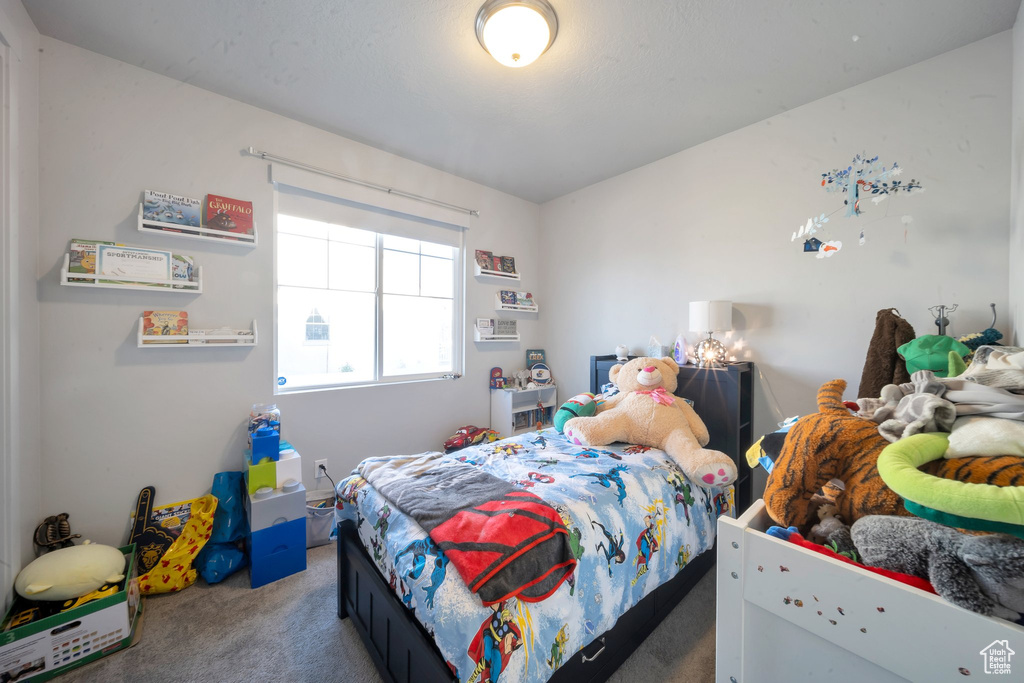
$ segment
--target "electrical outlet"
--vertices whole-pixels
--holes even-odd
[[[321,465],[326,469],[328,460],[324,459],[314,461],[314,466],[315,478],[318,479],[323,478],[325,473],[321,469]]]

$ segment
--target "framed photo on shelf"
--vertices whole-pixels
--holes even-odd
[[[485,318],[476,318],[476,327],[481,335],[493,335],[494,322],[493,319]]]
[[[494,324],[494,331],[496,335],[513,335],[517,334],[517,320],[509,320],[495,319]]]

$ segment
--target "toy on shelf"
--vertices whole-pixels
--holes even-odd
[[[530,369],[531,379],[533,383],[541,386],[551,384],[553,380],[551,372],[546,364],[542,363],[535,363]]]
[[[493,367],[490,372],[490,388],[495,389],[504,388],[505,384],[502,368],[498,367]]]
[[[451,437],[444,441],[443,445],[445,453],[450,453],[463,448],[480,443],[486,439],[492,442],[498,438],[498,432],[488,428],[482,428],[470,425],[459,428]]]
[[[55,516],[49,516],[35,529],[33,540],[36,556],[38,556],[55,549],[68,547],[74,545],[73,539],[81,538],[80,534],[71,534],[68,513],[61,513]]]

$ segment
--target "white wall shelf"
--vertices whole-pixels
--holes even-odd
[[[91,288],[106,288],[126,290],[159,291],[166,291],[182,293],[203,293],[203,275],[202,266],[197,266],[194,271],[196,279],[189,281],[154,279],[126,276],[101,275],[86,273],[69,273],[70,255],[65,252],[62,267],[60,271],[60,284],[64,286]]]
[[[537,304],[531,306],[527,305],[509,304],[501,302],[500,293],[495,293],[495,310],[499,312],[506,311],[534,312],[538,312],[539,308]]]
[[[138,325],[137,340],[138,347],[147,349],[160,348],[226,348],[255,347],[258,342],[258,335],[256,319],[252,320],[249,333],[241,334],[218,334],[216,330],[202,330],[191,332],[187,335],[143,336],[144,319],[140,316]],[[177,343],[169,342],[172,338]]]
[[[199,227],[187,226],[179,224],[148,220],[144,221],[143,216],[143,206],[140,202],[138,217],[138,230],[144,233],[157,234],[186,239],[199,240],[227,244],[247,248],[255,248],[258,244],[258,230],[254,221],[252,235],[219,230],[203,226]]]
[[[498,271],[487,269],[483,269],[478,263],[474,263],[474,274],[478,277],[485,277],[510,281],[519,281],[521,278],[519,273],[510,273],[502,271]]]
[[[479,328],[474,325],[474,342],[516,342],[520,341],[520,335],[517,333],[513,335],[482,334]]]

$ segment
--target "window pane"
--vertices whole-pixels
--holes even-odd
[[[324,240],[282,233],[278,235],[278,284],[282,285],[326,288],[328,284],[328,251],[326,247],[328,243]]]
[[[383,248],[415,253],[419,254],[420,248],[420,241],[387,235],[383,235]]]
[[[329,239],[333,241],[346,242],[352,244],[374,247],[376,242],[376,233],[365,230],[361,230],[334,224],[328,224],[329,232]]]
[[[375,373],[375,352],[376,306],[374,293],[358,293],[286,287],[278,287],[278,374],[286,379],[285,389],[322,385],[373,381]],[[307,324],[314,310],[326,321],[329,328],[327,340],[307,341]]]
[[[326,239],[328,234],[328,224],[318,221],[282,214],[278,214],[278,220],[277,229],[279,234],[285,233],[302,236],[322,238]]]
[[[444,245],[427,242],[421,242],[421,253],[425,255],[435,256],[450,259],[454,257],[455,250],[453,247]]]
[[[383,306],[384,323],[383,328],[383,372],[385,376],[406,375],[451,371],[453,366],[452,300],[430,299],[411,296],[384,295]]]
[[[386,294],[408,294],[415,295],[419,294],[419,255],[389,250],[383,250],[383,289]]]
[[[372,292],[375,288],[376,268],[376,252],[373,246],[358,246],[342,242],[328,242],[329,262],[329,280],[331,289],[340,289]]]
[[[421,260],[422,275],[421,284],[421,296],[453,298],[453,260],[423,256]]]

